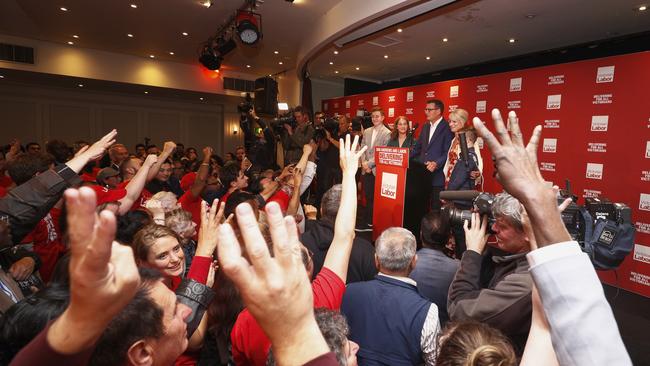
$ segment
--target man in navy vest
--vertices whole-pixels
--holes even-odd
[[[420,161],[431,174],[431,208],[436,211],[440,210],[441,205],[439,195],[444,188],[445,179],[443,171],[446,162],[449,149],[454,136],[447,121],[441,116],[444,111],[444,105],[442,101],[435,99],[427,101],[425,112],[427,118],[427,122],[422,128],[418,139],[411,153],[411,157]]]
[[[347,318],[350,328],[350,340],[359,344],[360,349],[357,355],[360,366],[373,365],[389,365],[393,366],[423,364],[431,365],[435,364],[436,348],[436,339],[440,328],[437,306],[418,293],[416,282],[408,277],[416,263],[416,239],[411,232],[403,228],[394,227],[386,230],[377,238],[375,260],[379,273],[373,281],[355,283],[348,285],[342,302],[341,311]]]

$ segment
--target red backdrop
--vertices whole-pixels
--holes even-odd
[[[598,273],[604,282],[650,297],[650,92],[646,91],[650,84],[650,52],[638,53],[441,82],[331,99],[322,101],[322,109],[327,115],[342,114],[354,116],[359,108],[370,110],[376,105],[383,108],[390,123],[398,116],[405,115],[415,123],[424,121],[425,100],[436,98],[444,101],[448,113],[455,108],[465,108],[472,116],[478,116],[491,127],[490,110],[498,107],[505,119],[509,110],[516,111],[525,136],[529,136],[536,124],[543,125],[543,143],[538,153],[540,167],[545,179],[563,187],[565,178],[571,181],[573,193],[580,197],[579,203],[583,204],[586,196],[599,196],[608,198],[613,202],[623,202],[631,207],[637,231],[634,250],[616,272],[610,271]],[[484,176],[491,177],[490,151],[485,147],[481,151],[484,162]],[[488,177],[484,190],[492,192],[501,191],[498,183]]]

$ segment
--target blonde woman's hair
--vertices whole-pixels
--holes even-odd
[[[449,114],[449,118],[455,117],[460,118],[463,122],[463,124],[466,124],[468,120],[469,116],[469,114],[466,110],[459,108],[457,108]]]
[[[508,340],[500,331],[485,324],[476,322],[464,322],[460,323],[453,323],[448,325],[441,336],[438,348],[439,353],[436,362],[436,366],[515,366],[517,363],[515,354],[511,344]]]

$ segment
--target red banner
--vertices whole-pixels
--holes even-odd
[[[402,114],[415,123],[425,121],[424,110],[426,100],[435,98],[443,101],[448,112],[456,108],[466,109],[471,117],[478,116],[491,127],[490,110],[498,107],[505,116],[510,109],[516,111],[525,136],[529,136],[535,125],[543,125],[542,143],[538,153],[540,169],[545,178],[562,187],[565,179],[571,180],[573,192],[580,197],[579,204],[584,204],[584,197],[597,196],[609,198],[613,202],[623,202],[633,209],[633,217],[637,230],[635,249],[616,272],[611,271],[600,273],[601,279],[610,284],[650,297],[650,94],[646,90],[650,82],[650,52],[638,53],[542,67],[402,88],[326,100],[321,105],[327,115],[341,114],[355,116],[357,109],[379,106],[384,109],[389,124]],[[486,191],[497,192],[501,189],[496,181],[488,178],[484,187]],[[483,176],[492,177],[493,166],[485,163]],[[490,162],[490,154],[486,147],[480,151],[485,162]]]

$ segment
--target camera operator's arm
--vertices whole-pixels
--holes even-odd
[[[326,137],[328,141],[332,144],[338,149],[340,146],[338,141],[331,136],[330,132],[326,130]]]
[[[494,136],[478,118],[474,118],[474,125],[480,136],[484,138],[496,160],[497,177],[506,190],[523,204],[527,211],[537,244],[541,248],[530,252],[527,256],[530,266],[530,272],[538,289],[544,310],[549,323],[554,347],[559,363],[563,365],[632,365],[620,335],[617,325],[593,266],[576,242],[572,242],[562,221],[553,189],[545,183],[537,166],[536,152],[541,132],[541,126],[536,127],[527,146],[523,146],[523,139],[515,112],[510,112],[509,119],[512,136],[507,132],[499,111],[495,109],[492,114],[499,139]],[[567,307],[571,308],[572,316],[566,316]]]

